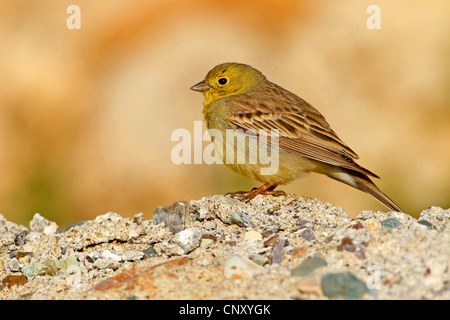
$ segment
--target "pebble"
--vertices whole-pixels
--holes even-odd
[[[28,280],[23,274],[18,274],[20,275],[9,275],[2,279],[0,283],[0,290],[1,290],[6,286],[8,289],[15,285],[18,286],[20,286],[25,284],[29,281]]]
[[[207,230],[211,230],[216,229],[216,222],[213,220],[209,221],[205,221],[204,224],[204,228]]]
[[[247,231],[244,235],[244,239],[251,241],[255,241],[263,239],[261,233],[257,232],[258,231],[250,230],[252,231]]]
[[[245,214],[241,212],[236,211],[231,214],[230,219],[233,224],[236,224],[242,227],[251,227],[251,222],[249,217]]]
[[[63,233],[68,230],[74,227],[83,225],[83,224],[87,222],[84,220],[80,220],[82,221],[78,221],[66,227],[60,229],[55,233]]]
[[[400,221],[395,218],[388,218],[381,221],[381,225],[386,228],[390,231],[391,231],[394,229],[398,228],[402,226],[402,224]]]
[[[145,256],[143,252],[141,251],[134,250],[130,250],[123,253],[121,258],[125,261],[135,261],[140,260]]]
[[[20,271],[20,263],[18,259],[17,258],[13,258],[8,261],[8,266],[10,270],[11,271],[16,272]]]
[[[284,247],[286,244],[286,240],[284,239],[277,239],[273,246],[272,251],[270,255],[269,260],[270,264],[280,264],[282,261],[284,253]]]
[[[342,299],[350,300],[361,299],[368,290],[366,284],[350,272],[342,272],[340,273],[329,273],[325,275],[322,279],[321,283],[321,287],[324,294],[328,297],[332,299]]]
[[[116,260],[109,258],[97,258],[94,263],[94,267],[98,269],[110,269],[115,270],[119,268],[120,267],[120,263]]]
[[[202,235],[202,231],[198,228],[191,228],[179,232],[174,235],[173,240],[178,246],[182,248],[185,253],[188,253],[200,246]]]
[[[312,229],[310,229],[308,228],[300,232],[300,236],[305,240],[308,241],[312,241],[316,239],[315,235]]]
[[[26,236],[28,232],[29,231],[25,230],[17,234],[14,241],[17,246],[21,246],[25,245],[26,241]]]
[[[157,257],[158,255],[158,254],[154,247],[152,246],[142,251],[145,257],[149,258],[153,257]]]
[[[33,262],[29,264],[24,266],[21,270],[24,275],[30,280],[40,275],[47,275],[54,276],[58,271],[63,272],[73,271],[77,267],[80,272],[85,272],[88,270],[82,265],[80,265],[75,256],[71,256],[61,259],[49,258],[43,262]]]
[[[205,207],[201,206],[197,207],[196,205],[195,209],[196,215],[195,213],[194,220],[195,221],[201,221],[205,220],[208,216],[209,212],[208,211]]]
[[[365,223],[371,231],[376,231],[380,226],[380,222],[376,221],[378,220],[372,219],[367,219],[367,221]]]
[[[298,220],[296,223],[297,227],[298,225],[299,229],[301,229],[305,228],[314,230],[314,221],[306,220]]]
[[[144,221],[144,213],[142,212],[139,213],[134,215],[133,218],[133,222],[139,225]]]
[[[227,278],[237,279],[246,278],[252,277],[265,271],[264,267],[261,266],[250,260],[250,259],[239,256],[230,256],[225,260],[224,265],[224,276]]]
[[[114,253],[109,250],[105,250],[100,253],[101,258],[110,259],[118,262],[122,261],[122,257],[119,255]]]
[[[156,207],[153,213],[153,223],[158,224],[164,222],[166,227],[168,227],[172,233],[176,233],[182,231],[185,227],[185,219],[188,208],[188,201],[178,201],[169,206],[162,206]]]
[[[418,223],[426,227],[431,230],[436,230],[436,228],[433,224],[428,221],[424,220],[419,220]]]
[[[254,255],[250,255],[249,258],[251,260],[257,264],[261,266],[262,266],[269,262],[269,259],[263,255],[257,254],[252,254]]]
[[[200,246],[203,247],[207,247],[214,243],[215,241],[212,239],[206,238],[202,238],[201,241]]]
[[[56,233],[58,229],[58,225],[54,222],[50,221],[43,217],[38,213],[36,213],[33,217],[29,224],[30,230],[35,232],[42,233],[46,234],[47,235]]]
[[[291,271],[291,275],[296,276],[302,276],[302,277],[307,275],[314,271],[316,269],[327,265],[327,261],[322,258],[318,256],[314,256],[308,258],[304,260]]]

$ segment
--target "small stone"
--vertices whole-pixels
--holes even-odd
[[[13,258],[8,261],[8,266],[10,271],[16,272],[20,271],[20,263],[18,259],[17,258]]]
[[[204,224],[204,228],[207,230],[211,230],[216,229],[216,222],[213,220],[209,221],[205,221]]]
[[[362,229],[364,228],[363,224],[360,224],[362,223],[358,221],[358,222],[353,225],[350,226],[350,228],[357,230]]]
[[[144,253],[141,251],[134,250],[130,250],[125,252],[122,254],[122,260],[127,261],[135,261],[140,260],[144,257]]]
[[[182,255],[187,252],[184,251],[180,245],[170,242],[164,241],[159,244],[159,248],[162,254],[164,254],[170,257],[171,256],[177,256]]]
[[[278,206],[272,206],[274,207],[269,207],[271,208],[267,209],[266,214],[271,215],[269,214],[273,214],[279,210],[280,210],[280,207]]]
[[[275,235],[269,238],[270,239],[265,240],[263,244],[267,247],[272,246],[275,244],[279,237],[279,235]]]
[[[316,239],[316,238],[312,229],[307,228],[300,232],[300,235],[304,240],[308,241],[312,241]]]
[[[304,260],[297,266],[291,271],[291,275],[296,276],[305,276],[309,274],[316,269],[327,265],[327,262],[323,258],[316,256],[312,257],[311,257]]]
[[[96,260],[95,259],[94,266],[95,268],[100,269],[110,269],[115,270],[119,268],[120,264],[119,262],[110,258],[100,258]]]
[[[100,255],[103,258],[110,259],[118,262],[122,261],[122,257],[121,256],[114,253],[109,250],[105,250],[101,252]]]
[[[278,240],[274,243],[272,251],[270,256],[269,259],[270,264],[280,264],[282,261],[284,253],[284,246],[286,245],[286,241],[283,239],[276,239]]]
[[[338,251],[342,251],[344,250],[350,252],[355,252],[356,248],[352,240],[348,237],[344,237],[341,242],[338,246],[337,249]]]
[[[381,225],[386,228],[390,231],[391,231],[394,229],[398,228],[402,226],[402,223],[398,220],[395,218],[388,218],[386,219],[381,221]]]
[[[298,247],[294,249],[293,250],[291,253],[292,257],[297,258],[303,258],[307,255],[309,251],[308,247],[304,246],[300,247]]]
[[[133,222],[137,224],[138,225],[140,225],[144,220],[144,216],[143,212],[141,212],[139,213],[134,215],[133,218]]]
[[[427,227],[428,229],[433,230],[437,230],[435,226],[431,223],[429,221],[423,220],[418,220],[417,222],[422,225]]]
[[[158,224],[164,222],[166,227],[168,227],[172,233],[176,233],[182,231],[185,227],[185,218],[188,208],[188,201],[178,201],[169,206],[162,206],[156,207],[153,213],[153,220],[155,224]]]
[[[274,234],[278,233],[279,229],[278,225],[273,227],[265,228],[262,232],[263,237],[265,238],[271,236],[273,234]]]
[[[195,213],[196,213],[193,220],[196,221],[203,221],[207,218],[209,213],[207,209],[205,207],[201,206],[195,208]]]
[[[173,240],[177,245],[183,249],[185,253],[188,253],[200,246],[201,239],[202,237],[202,233],[200,229],[196,228],[191,228],[179,232],[175,234]]]
[[[314,230],[314,221],[306,220],[298,220],[296,223],[299,229],[307,228],[308,229]]]
[[[47,234],[46,235],[57,233],[56,232],[58,229],[58,225],[54,222],[50,221],[43,217],[38,213],[36,213],[33,217],[33,218],[30,222],[29,227],[30,225],[30,230],[35,232]]]
[[[56,233],[62,233],[74,227],[83,225],[83,224],[87,222],[83,220],[79,221],[78,221],[72,224],[57,231]]]
[[[380,224],[377,220],[373,219],[367,219],[367,221],[365,222],[370,230],[372,231],[376,231],[380,226]]]
[[[269,262],[269,259],[266,257],[262,255],[258,254],[252,254],[254,255],[250,255],[249,258],[251,260],[257,264],[261,266],[262,266]]]
[[[251,227],[251,222],[249,217],[243,213],[241,212],[235,211],[237,212],[233,212],[230,217],[231,222],[238,225],[242,227]]]
[[[17,234],[14,241],[17,246],[21,246],[25,245],[26,241],[27,230],[24,230]]]
[[[350,272],[344,272],[340,273],[331,273],[327,274],[322,278],[321,285],[322,290],[325,295],[330,298],[335,299],[341,298],[346,299],[354,300],[355,299],[361,299],[364,294],[368,291],[366,284]]]
[[[154,247],[152,247],[154,246],[150,247],[142,251],[147,258],[156,257],[158,256],[158,254]]]
[[[255,275],[264,272],[264,268],[247,258],[244,258],[240,256],[231,256],[226,259],[224,266],[224,275],[226,278],[237,279],[253,277]]]
[[[35,277],[41,275],[47,275],[54,276],[58,270],[57,264],[57,260],[53,258],[49,258],[44,262],[34,262],[29,264],[25,266],[21,269],[22,273],[29,279],[27,280],[31,280]]]
[[[263,239],[261,233],[260,233],[256,231],[252,230],[247,232],[244,235],[244,239],[251,241],[255,241]]]
[[[203,247],[207,247],[214,243],[214,240],[212,239],[202,238],[201,241],[200,246]]]
[[[28,282],[28,279],[22,274],[18,275],[9,275],[2,279],[0,283],[0,291],[5,285],[8,289],[10,288],[14,285],[19,286],[23,285]]]

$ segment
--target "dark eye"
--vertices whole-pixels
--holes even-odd
[[[219,84],[221,85],[225,85],[226,84],[228,80],[225,78],[220,78],[218,81]]]

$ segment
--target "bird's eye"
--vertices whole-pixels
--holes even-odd
[[[225,85],[226,84],[228,80],[225,78],[220,78],[218,81],[219,84],[221,85]]]

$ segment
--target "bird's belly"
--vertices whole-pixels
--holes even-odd
[[[257,140],[256,138],[245,136],[241,133],[236,133],[236,139],[228,139],[224,136],[224,141],[218,141],[218,139],[214,139],[214,146],[219,156],[225,165],[239,174],[248,178],[265,183],[278,184],[285,184],[315,169],[315,164],[309,160],[299,155],[292,152],[280,149],[277,147],[269,147],[263,142]]]

